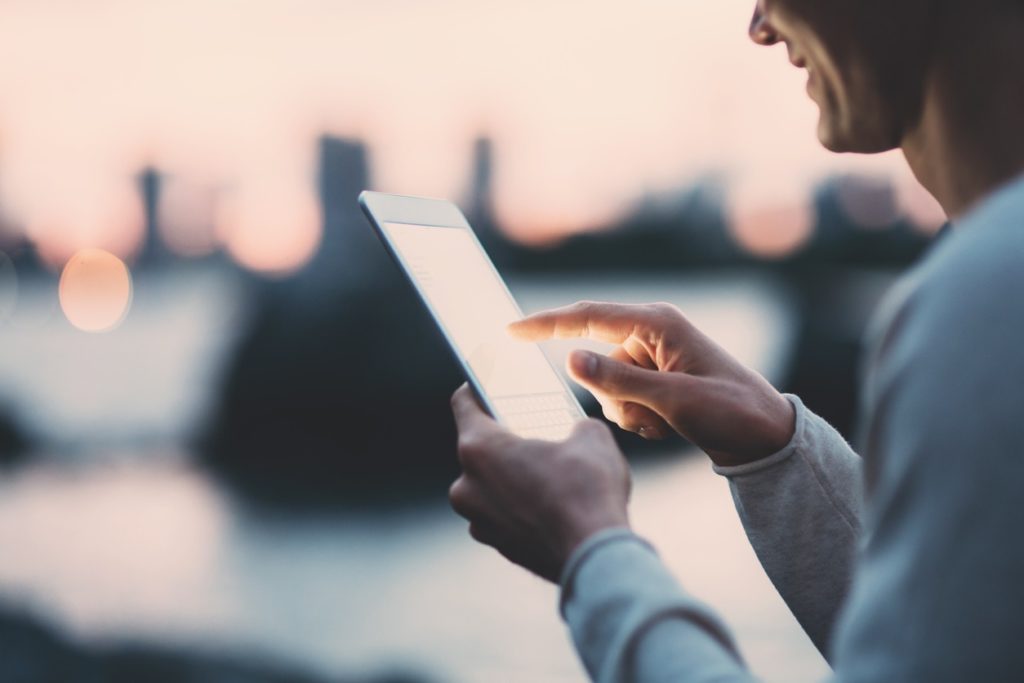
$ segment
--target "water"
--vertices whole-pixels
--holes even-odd
[[[106,334],[89,334],[75,329],[63,316],[58,305],[56,280],[23,281],[20,285],[16,309],[10,320],[0,322],[3,351],[0,355],[0,405],[14,406],[25,426],[49,445],[62,450],[75,450],[87,444],[172,442],[191,432],[211,404],[211,384],[216,378],[225,353],[238,331],[246,310],[238,282],[228,272],[198,269],[170,274],[142,274],[135,281],[131,311],[120,327]]]
[[[4,331],[17,351],[17,363],[5,351],[0,372],[18,377],[19,408],[44,435],[45,452],[30,465],[0,477],[0,594],[5,602],[25,605],[83,640],[142,639],[199,649],[257,652],[337,676],[404,668],[440,681],[571,682],[585,680],[558,615],[556,589],[510,565],[492,551],[469,541],[464,522],[448,509],[441,490],[434,499],[405,510],[268,517],[235,501],[195,466],[179,442],[205,400],[233,326],[226,324],[238,305],[229,282],[210,277],[199,286],[140,285],[135,304],[147,307],[112,336],[91,338],[60,327],[60,320]],[[680,452],[636,466],[632,517],[637,530],[652,539],[687,588],[720,610],[735,632],[752,668],[769,681],[812,681],[828,671],[768,582],[742,533],[724,481],[712,473],[702,457]],[[527,311],[584,297],[624,300],[673,300],[714,337],[771,378],[784,369],[790,317],[784,294],[760,279],[603,281],[517,281],[512,285]],[[91,392],[64,392],[87,376],[108,378]],[[548,350],[557,359],[568,347],[563,343]],[[62,353],[76,353],[75,362],[53,360]],[[150,355],[126,353],[140,343]],[[74,458],[67,454],[68,443],[78,443]]]
[[[8,598],[14,597],[86,638],[140,637],[196,647],[253,650],[315,666],[326,673],[372,671],[397,663],[448,681],[577,681],[583,678],[556,612],[556,589],[509,565],[493,551],[470,542],[463,523],[439,500],[410,512],[263,519],[236,505],[205,477],[166,454],[148,458],[104,459],[81,468],[40,463],[0,482],[0,585]],[[811,681],[826,670],[762,572],[743,535],[725,485],[700,458],[679,456],[637,468],[632,516],[637,529],[656,543],[664,558],[688,589],[720,610],[735,631],[751,665],[769,681]]]

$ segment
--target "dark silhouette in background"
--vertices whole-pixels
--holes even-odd
[[[306,269],[283,281],[253,281],[254,311],[226,370],[218,408],[204,448],[204,460],[230,482],[260,500],[309,504],[402,499],[408,489],[445,481],[454,473],[454,435],[447,395],[461,378],[431,320],[396,270],[359,210],[354,197],[371,185],[365,148],[358,143],[327,137],[320,142],[319,188],[324,210],[324,243]]]
[[[71,640],[26,614],[13,611],[7,613],[0,612],[0,680],[11,683],[81,681],[93,683],[304,683],[421,683],[425,679],[399,673],[357,678],[324,678],[298,668],[271,662],[259,654],[213,655],[196,651],[157,647],[142,644],[86,645]]]
[[[0,466],[15,464],[23,460],[27,455],[30,444],[29,439],[11,412],[6,411],[3,406],[0,406]]]
[[[480,136],[474,142],[471,163],[470,181],[468,191],[461,204],[464,213],[476,232],[490,238],[501,235],[494,209],[494,177],[495,155],[493,142],[487,136]]]
[[[165,266],[174,258],[158,235],[159,208],[163,178],[157,169],[150,167],[146,167],[137,175],[136,180],[142,202],[145,238],[140,252],[136,258],[136,263],[139,267],[146,268]]]

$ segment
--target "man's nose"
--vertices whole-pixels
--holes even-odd
[[[778,34],[768,21],[760,7],[760,2],[755,7],[751,23],[749,29],[749,35],[752,40],[759,45],[768,46],[776,44],[779,40]]]

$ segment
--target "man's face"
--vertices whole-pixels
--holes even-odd
[[[821,113],[818,130],[819,139],[826,148],[838,152],[875,153],[898,147],[906,133],[915,126],[920,115],[923,86],[929,54],[928,27],[932,2],[928,0],[759,0],[750,29],[751,39],[768,46],[780,42],[786,45],[792,64],[808,71],[808,94],[818,105]]]

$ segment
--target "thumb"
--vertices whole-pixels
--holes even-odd
[[[568,365],[571,376],[582,385],[590,390],[600,392],[616,400],[633,402],[650,407],[661,414],[662,404],[669,392],[671,379],[681,381],[686,376],[675,372],[670,380],[668,374],[621,362],[605,356],[586,351],[577,350],[570,355]]]

